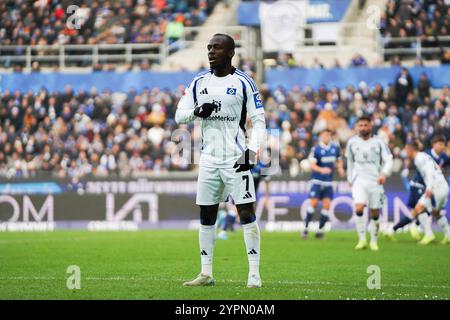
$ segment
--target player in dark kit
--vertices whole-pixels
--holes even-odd
[[[309,158],[311,165],[312,174],[311,177],[310,204],[307,210],[307,214],[305,222],[305,227],[302,236],[305,240],[308,235],[308,227],[313,217],[313,215],[320,201],[322,201],[322,209],[320,215],[319,230],[316,234],[316,238],[322,238],[324,234],[323,229],[326,223],[329,219],[331,201],[333,197],[333,173],[336,164],[337,166],[338,172],[341,177],[345,176],[339,145],[331,141],[331,130],[325,130],[320,133],[318,145],[312,149]]]

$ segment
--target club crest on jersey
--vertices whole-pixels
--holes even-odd
[[[259,93],[254,93],[253,96],[254,101],[255,105],[256,108],[260,108],[263,107],[263,104]]]
[[[236,95],[237,90],[235,89],[237,88],[227,88],[227,95]]]

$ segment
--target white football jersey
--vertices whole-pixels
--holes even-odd
[[[199,118],[201,122],[202,136],[202,149],[200,159],[200,165],[222,168],[232,167],[246,148],[246,122],[247,114],[252,118],[259,115],[264,122],[264,110],[262,101],[255,83],[248,75],[237,69],[233,69],[232,73],[224,77],[217,77],[211,71],[198,75],[192,82],[186,90],[178,105],[178,110],[192,110],[205,103],[213,103],[216,107],[209,118],[203,119]],[[187,120],[193,121],[193,117]],[[250,146],[252,150],[257,151]]]
[[[349,182],[353,184],[356,181],[369,184],[376,184],[381,172],[387,176],[391,173],[393,162],[393,157],[387,145],[380,138],[375,136],[365,140],[358,136],[354,136],[348,141],[345,154],[347,161],[347,178]]]
[[[434,159],[428,154],[424,152],[418,152],[414,159],[414,164],[416,168],[423,178],[427,189],[432,189],[434,185],[446,184],[447,182],[443,174],[441,169]]]

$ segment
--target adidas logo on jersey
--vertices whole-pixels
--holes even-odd
[[[257,251],[255,249],[251,249],[248,253],[249,255],[256,254],[257,254]]]
[[[247,199],[252,198],[252,196],[250,192],[247,192],[243,198],[243,199]]]
[[[204,88],[201,92],[200,90],[200,94],[208,94],[207,88]]]
[[[208,255],[205,250],[202,250],[201,253],[201,255]]]

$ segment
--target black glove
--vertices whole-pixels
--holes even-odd
[[[255,163],[256,153],[250,149],[246,149],[245,151],[237,161],[234,165],[233,168],[237,168],[236,172],[246,171],[251,169],[254,167]]]
[[[195,108],[194,113],[195,116],[202,118],[207,118],[211,115],[213,111],[216,107],[214,104],[210,103],[205,103],[200,106]]]

